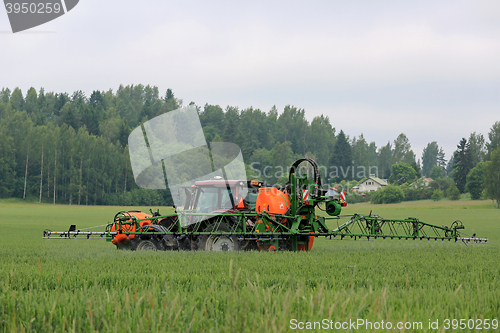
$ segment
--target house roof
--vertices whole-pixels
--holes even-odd
[[[387,186],[388,184],[387,182],[377,177],[371,176],[367,178],[364,182],[366,182],[368,180],[372,180],[379,184],[379,185],[383,186]]]

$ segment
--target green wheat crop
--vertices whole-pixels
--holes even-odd
[[[368,214],[370,210],[386,218],[417,217],[423,221],[439,225],[449,225],[459,218],[467,228],[463,232],[491,239],[488,245],[468,245],[451,242],[410,240],[406,241],[390,240],[362,241],[316,239],[313,250],[307,253],[280,252],[276,253],[250,252],[224,253],[192,252],[141,252],[119,251],[110,243],[103,240],[42,240],[43,229],[67,230],[71,223],[81,228],[105,224],[123,207],[96,207],[0,203],[0,225],[3,231],[0,236],[0,332],[283,332],[291,331],[291,320],[317,322],[324,320],[343,321],[363,319],[375,322],[423,322],[423,329],[405,331],[431,332],[427,322],[439,320],[441,333],[444,319],[500,319],[500,211],[491,208],[491,202],[460,201],[456,202],[429,202],[371,206],[367,204],[349,206],[344,212]],[[160,212],[167,213],[169,209],[160,207]]]

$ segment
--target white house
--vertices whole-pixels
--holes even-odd
[[[388,185],[387,180],[381,179],[372,175],[369,176],[371,177],[369,177],[362,182],[357,185],[357,191],[362,192],[366,192],[375,191]]]

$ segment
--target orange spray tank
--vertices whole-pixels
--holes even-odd
[[[121,232],[120,233],[119,226],[117,222],[111,226],[110,231],[118,231],[117,235],[112,240],[113,245],[123,245],[127,244],[131,240],[135,238],[135,234],[127,235],[123,234],[122,232],[136,232],[136,223],[133,222],[133,220],[140,220],[152,217],[150,215],[142,212],[138,212],[134,211],[135,212],[127,212],[122,215],[125,217],[131,217],[122,222],[121,226]],[[151,224],[150,220],[140,221],[140,227]],[[126,221],[130,221],[132,223],[126,223]]]
[[[261,212],[265,211],[270,214],[280,214],[284,215],[290,207],[290,202],[287,194],[273,187],[266,187],[258,189],[259,191],[256,202],[256,212],[260,213]]]

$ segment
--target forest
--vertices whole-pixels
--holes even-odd
[[[24,95],[20,88],[11,89],[3,87],[0,94],[0,198],[19,198],[48,203],[87,205],[171,205],[172,201],[169,191],[139,189],[135,183],[130,164],[127,143],[130,132],[142,123],[159,115],[178,108],[184,104],[169,88],[162,96],[156,86],[120,85],[117,90],[95,91],[88,97],[81,90],[71,94],[46,92],[41,87],[38,92],[32,87]],[[248,178],[259,178],[270,184],[282,183],[287,176],[286,169],[296,158],[311,157],[327,170],[322,175],[331,186],[342,181],[358,181],[371,173],[396,185],[403,185],[395,173],[410,168],[410,177],[403,182],[408,184],[422,177],[451,180],[462,194],[472,190],[472,185],[467,186],[468,177],[472,170],[476,170],[470,178],[476,177],[483,187],[483,167],[500,153],[494,153],[500,146],[500,121],[493,124],[486,138],[481,133],[469,133],[457,145],[457,150],[447,159],[441,147],[434,141],[425,146],[421,157],[416,156],[406,135],[402,133],[392,141],[379,146],[374,142],[368,142],[362,134],[352,137],[331,125],[329,116],[317,116],[309,122],[306,118],[305,110],[289,105],[282,110],[273,107],[268,112],[252,108],[241,109],[235,106],[228,106],[224,109],[218,105],[196,106],[207,142],[222,141],[237,143],[241,148],[246,165]]]

